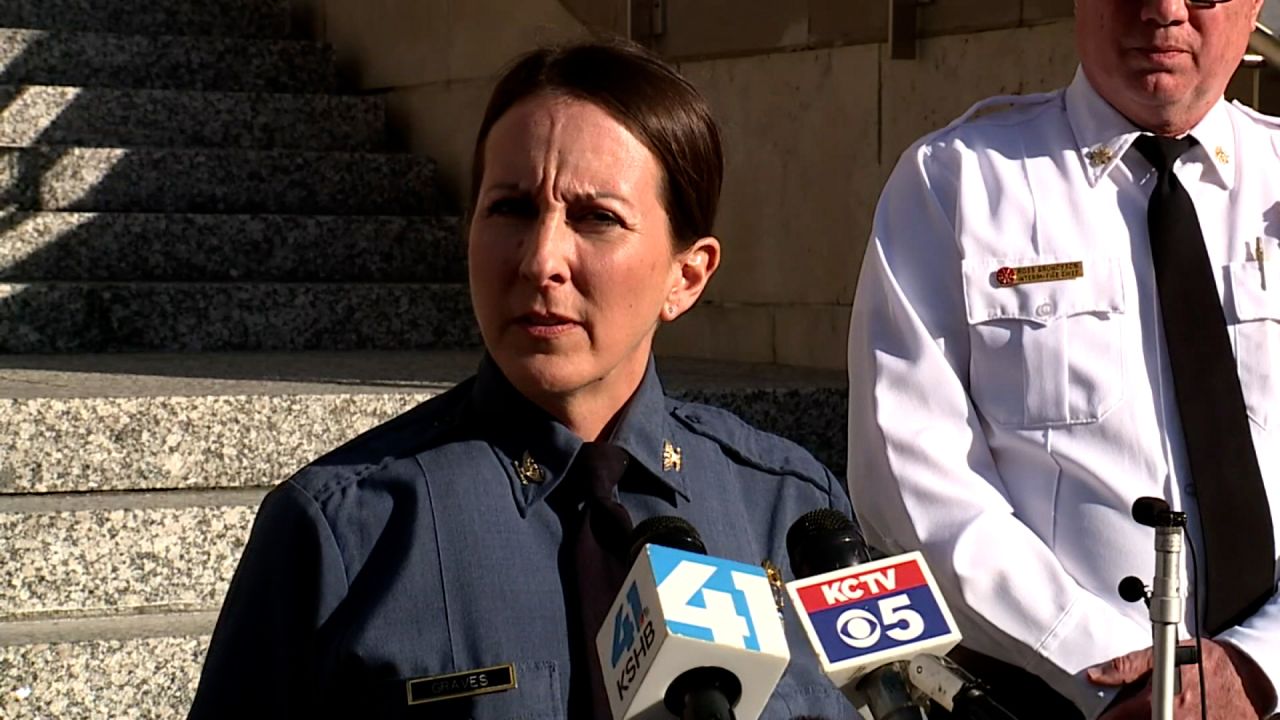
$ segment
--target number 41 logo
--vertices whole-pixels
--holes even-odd
[[[627,605],[619,607],[615,618],[611,658],[611,665],[616,668],[622,658],[634,645],[637,631],[643,627],[648,619],[648,610],[642,606],[638,585],[633,582],[627,594]]]
[[[772,589],[763,573],[753,574],[688,560],[682,560],[674,566],[658,586],[664,616],[673,633],[712,641],[718,644],[754,650],[769,647],[785,646],[785,638],[773,598]]]

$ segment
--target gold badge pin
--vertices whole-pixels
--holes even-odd
[[[512,462],[523,485],[544,483],[546,478],[545,473],[541,466],[533,459],[529,452],[526,451],[520,461]]]
[[[1225,165],[1230,163],[1230,156],[1223,147],[1219,146],[1215,150],[1215,157],[1219,163]]]
[[[1077,279],[1084,276],[1083,262],[1069,262],[1052,264],[1018,267],[1001,267],[995,273],[995,282],[1001,287],[1009,287],[1023,284]]]
[[[419,705],[432,702],[486,694],[510,690],[518,687],[515,669],[512,664],[491,667],[444,675],[411,679],[406,682],[407,704],[412,705]]]
[[[1085,152],[1085,156],[1092,167],[1097,168],[1103,167],[1110,163],[1114,158],[1114,152],[1108,147],[1104,146],[1091,149]]]
[[[766,574],[768,581],[773,593],[775,604],[781,617],[786,603],[786,598],[785,585],[783,581],[781,569],[770,559],[766,558],[761,564]]]
[[[682,468],[682,450],[674,445],[667,439],[664,443],[662,456],[663,460],[663,469],[668,472],[673,471],[680,472]]]

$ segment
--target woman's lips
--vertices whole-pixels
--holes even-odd
[[[579,323],[569,318],[554,314],[529,313],[517,317],[515,325],[531,336],[541,339],[548,339],[557,337],[567,333],[578,327]]]

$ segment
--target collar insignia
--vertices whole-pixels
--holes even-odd
[[[527,450],[519,461],[513,461],[514,466],[522,484],[526,485],[531,484],[542,484],[546,479],[545,473],[541,466],[534,460]]]
[[[1085,156],[1091,167],[1098,168],[1104,167],[1114,159],[1114,153],[1108,146],[1101,146],[1091,149],[1085,152]]]
[[[669,472],[671,471],[680,472],[682,468],[682,450],[674,445],[668,440],[664,440],[662,456],[663,462],[663,470]]]
[[[1230,156],[1223,147],[1219,146],[1215,149],[1214,155],[1217,161],[1221,164],[1225,165],[1230,163]]]

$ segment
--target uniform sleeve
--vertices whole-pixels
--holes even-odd
[[[954,208],[959,165],[956,149],[921,146],[905,155],[888,182],[877,211],[853,309],[849,342],[849,475],[851,495],[870,541],[891,553],[920,549],[925,555],[961,625],[967,646],[1039,675],[1092,718],[1104,708],[1112,696],[1087,682],[1083,674],[1089,666],[1151,643],[1149,626],[1139,625],[1073,581],[1048,546],[1016,517],[968,393],[969,339],[955,222],[947,208]]]
[[[246,548],[230,585],[215,628],[189,718],[292,717],[310,700],[315,682],[315,631],[346,591],[346,578],[338,548],[328,525],[313,499],[290,481],[269,492],[258,513]]]
[[[1268,603],[1245,622],[1220,634],[1216,639],[1234,645],[1248,655],[1255,662],[1270,681],[1275,695],[1280,696],[1280,594],[1272,596]],[[1270,708],[1262,715],[1266,717],[1280,713],[1280,697]]]

